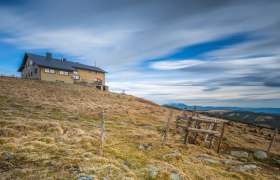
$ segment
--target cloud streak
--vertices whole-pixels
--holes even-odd
[[[275,99],[270,106],[280,107],[279,85],[280,49],[279,18],[280,2],[271,0],[265,1],[257,0],[253,1],[249,0],[225,1],[218,0],[208,1],[177,1],[159,0],[151,1],[145,0],[136,2],[127,0],[109,1],[86,0],[82,1],[73,0],[63,1],[45,0],[39,1],[19,0],[14,2],[6,1],[0,1],[0,43],[7,43],[15,46],[23,52],[28,51],[35,52],[50,51],[64,55],[68,59],[94,65],[95,60],[99,66],[109,71],[107,83],[113,91],[119,92],[123,89],[132,94],[142,96],[160,103],[167,103],[171,101],[183,101],[189,104],[214,105],[232,105],[261,106],[262,101],[264,106],[269,106],[268,99]],[[261,94],[258,98],[252,92]]]

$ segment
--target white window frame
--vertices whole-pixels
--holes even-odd
[[[50,69],[49,68],[45,68],[44,72],[46,73],[50,73]]]
[[[79,73],[77,71],[73,71],[73,74],[76,75]]]
[[[78,75],[73,75],[73,79],[76,80],[80,80],[80,76]]]
[[[69,75],[69,72],[68,71],[64,71],[60,70],[60,75],[67,76]]]
[[[55,74],[55,70],[54,69],[50,69],[50,74]]]

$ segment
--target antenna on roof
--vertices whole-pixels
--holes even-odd
[[[52,59],[52,53],[46,52],[46,59],[48,60]]]

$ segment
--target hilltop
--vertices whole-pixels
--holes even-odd
[[[0,77],[0,121],[1,125],[0,132],[0,165],[1,179],[75,179],[83,177],[102,179],[205,179],[279,179],[280,141],[277,137],[267,159],[258,160],[252,156],[255,151],[267,149],[272,131],[266,128],[260,129],[235,122],[228,125],[222,145],[222,150],[220,154],[216,154],[217,138],[215,141],[213,150],[208,150],[200,138],[197,145],[190,144],[185,147],[182,142],[182,135],[170,133],[167,145],[162,148],[161,135],[166,126],[166,119],[171,109],[174,113],[171,133],[174,129],[174,120],[176,115],[180,115],[181,111],[160,106],[150,101],[129,95],[99,91],[92,88],[78,85],[12,78]],[[105,137],[104,156],[99,156],[100,113],[102,109],[106,109],[105,120]],[[248,152],[248,157],[238,158],[230,155],[232,150],[240,150]]]

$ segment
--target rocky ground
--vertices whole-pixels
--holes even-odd
[[[234,122],[227,125],[225,136],[223,140],[221,153],[217,155],[217,137],[215,141],[213,150],[207,150],[207,143],[202,142],[204,137],[200,137],[196,145],[190,144],[185,147],[182,143],[183,139],[180,133],[174,134],[174,117],[182,112],[174,110],[173,120],[166,147],[161,145],[162,135],[170,109],[159,106],[152,102],[132,96],[99,91],[88,87],[58,83],[0,77],[0,155],[0,179],[78,179],[82,180],[101,179],[224,179],[280,179],[280,142],[278,134],[270,153],[265,152],[269,144],[273,132],[269,129],[261,129]],[[99,156],[100,113],[101,109],[106,109],[105,120],[105,137],[104,156]]]

